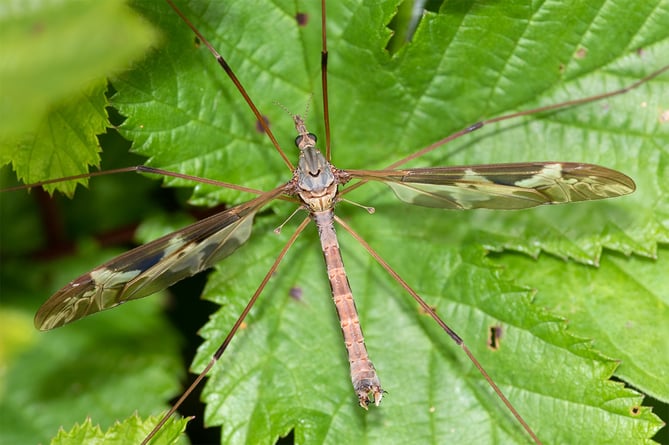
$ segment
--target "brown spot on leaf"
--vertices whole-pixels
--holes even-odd
[[[308,22],[309,17],[308,14],[299,12],[294,15],[299,26],[306,26]]]
[[[42,34],[44,31],[46,27],[44,23],[42,22],[37,22],[33,24],[31,28],[31,33],[34,35]]]
[[[259,133],[265,133],[265,130],[263,126],[260,121],[256,121],[256,131]],[[265,124],[269,129],[270,126],[270,122],[267,116],[263,115],[262,117]]]
[[[302,300],[303,291],[301,287],[292,287],[289,292],[289,295],[294,299],[298,301]]]
[[[430,315],[426,310],[421,307],[419,307],[419,313],[427,315]],[[430,306],[430,308],[435,314],[437,311],[437,310],[436,306]]]

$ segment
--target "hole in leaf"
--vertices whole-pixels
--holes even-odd
[[[501,325],[494,325],[489,328],[487,345],[489,349],[494,351],[499,350],[501,344],[501,340],[504,334],[503,329]]]

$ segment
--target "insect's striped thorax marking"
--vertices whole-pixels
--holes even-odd
[[[338,191],[338,183],[335,176],[335,171],[329,162],[316,147],[316,136],[308,132],[301,117],[297,115],[293,117],[298,135],[295,142],[300,151],[298,166],[294,175],[295,192],[310,211],[323,211],[333,209]]]

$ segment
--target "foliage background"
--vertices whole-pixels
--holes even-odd
[[[645,404],[661,408],[668,398],[667,213],[667,75],[625,95],[599,103],[491,126],[434,152],[414,166],[548,160],[594,162],[624,171],[637,181],[638,191],[632,196],[611,201],[516,212],[450,212],[404,207],[381,185],[370,185],[346,197],[377,208],[374,217],[343,203],[337,210],[424,296],[463,338],[523,415],[547,443],[645,443],[661,424],[633,390],[608,380],[611,374],[656,399]],[[449,2],[423,18],[413,43],[392,55],[384,50],[397,1],[365,6],[352,1],[329,4],[328,27],[334,164],[342,168],[378,168],[485,117],[622,88],[667,63],[669,5],[666,0],[622,5],[612,2]],[[365,412],[356,407],[314,231],[300,238],[228,353],[214,371],[205,391],[208,423],[223,424],[223,441],[269,443],[293,430],[295,442],[309,443],[342,441],[524,443],[528,440],[459,351],[345,233],[341,241],[369,348],[388,394],[381,408]],[[31,183],[47,172],[59,178],[86,163],[95,165],[96,144],[75,143],[102,131],[104,77],[114,65],[112,103],[126,118],[120,131],[153,166],[269,190],[290,176],[211,57],[170,10],[158,1],[132,4],[156,32],[149,32],[133,13],[116,18],[106,10],[57,27],[57,18],[76,20],[81,3],[46,3],[29,10],[5,9],[4,23],[17,23],[18,36],[5,32],[6,49],[18,55],[5,65],[3,85],[17,85],[17,79],[30,79],[29,85],[50,85],[95,66],[81,78],[92,80],[85,93],[66,87],[45,89],[54,97],[29,96],[30,88],[21,89],[2,114],[28,120],[3,130],[2,158]],[[104,429],[137,410],[142,417],[158,413],[176,392],[184,369],[178,339],[160,309],[193,304],[198,291],[187,290],[188,300],[152,297],[47,334],[34,333],[30,318],[47,294],[120,250],[99,252],[100,234],[146,217],[142,238],[184,224],[185,212],[174,210],[183,193],[168,194],[166,208],[148,180],[104,177],[71,202],[57,202],[57,215],[38,216],[17,193],[2,194],[3,413],[2,440],[41,443],[89,416]],[[298,113],[311,103],[308,119],[312,132],[325,134],[320,120],[318,12],[313,5],[298,5],[310,17],[306,27],[296,27],[294,3],[268,2],[264,8],[218,2],[179,5],[231,63],[291,157],[293,133],[288,116],[274,102]],[[290,224],[279,238],[271,232],[292,211],[280,202],[257,217],[253,239],[210,275],[204,297],[224,306],[201,332],[206,338],[194,367],[201,368],[289,235]],[[76,240],[78,256],[51,262],[36,260],[35,251],[52,253],[61,245],[39,226],[45,219]],[[232,204],[250,197],[198,185],[190,202]],[[56,46],[73,59],[43,69],[37,48],[44,37],[44,55]],[[105,37],[103,30],[130,23],[142,29],[122,43]],[[139,162],[116,157],[121,148],[105,145],[102,169]],[[126,71],[120,71],[136,53],[125,53],[132,42],[155,48]],[[501,349],[491,351],[486,345],[489,329],[502,325]],[[94,61],[79,48],[91,40],[105,46],[91,52],[109,56]],[[53,41],[64,28],[78,33],[70,43]],[[19,113],[22,101],[39,105]],[[301,299],[289,298],[293,289],[301,289]]]

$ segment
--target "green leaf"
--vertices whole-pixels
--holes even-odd
[[[28,183],[51,178],[60,178],[77,174],[86,173],[89,166],[99,167],[99,155],[100,149],[96,136],[104,132],[109,124],[105,108],[108,104],[105,95],[107,84],[104,78],[82,91],[78,92],[66,101],[62,102],[43,117],[43,119],[31,133],[6,140],[6,148],[11,157],[11,163],[19,178]],[[44,186],[47,191],[59,190],[71,197],[77,184],[87,184],[86,178],[76,181]],[[77,123],[76,127],[71,126],[71,122]]]
[[[82,425],[76,425],[69,431],[60,430],[57,436],[52,440],[51,444],[56,445],[103,444],[107,445],[116,444],[140,443],[158,421],[159,417],[150,417],[145,420],[140,419],[136,414],[120,422],[116,423],[103,433],[98,425],[93,425],[91,420],[87,419]],[[181,434],[185,429],[187,419],[176,421],[170,421],[152,443],[156,445],[163,444],[173,444],[177,443]]]
[[[643,395],[608,378],[613,374],[664,401],[667,396],[649,382],[651,355],[604,347],[611,326],[590,322],[576,328],[576,317],[553,304],[531,299],[568,282],[579,299],[608,300],[613,311],[620,307],[634,273],[606,274],[610,261],[645,263],[657,294],[641,300],[634,321],[666,323],[666,266],[657,260],[659,244],[667,242],[667,152],[669,129],[661,117],[667,108],[667,74],[626,94],[592,104],[512,120],[486,127],[411,163],[416,166],[535,161],[591,162],[620,170],[637,180],[638,192],[622,199],[514,212],[450,212],[406,206],[381,184],[368,184],[345,197],[376,208],[375,216],[342,202],[336,209],[427,301],[457,331],[544,443],[647,443],[663,423],[642,405]],[[391,32],[386,28],[398,2],[332,2],[328,5],[329,71],[333,161],[338,168],[382,168],[428,144],[484,118],[610,91],[626,86],[665,64],[669,41],[667,0],[654,2],[575,4],[560,2],[445,2],[440,11],[424,15],[413,42],[392,55],[383,49]],[[365,411],[357,407],[315,231],[312,227],[294,245],[241,330],[215,368],[205,390],[208,423],[221,426],[225,443],[271,443],[293,430],[296,442],[463,443],[529,443],[527,436],[463,354],[351,238],[340,229],[342,250],[370,352],[386,392],[382,405]],[[136,8],[169,37],[135,71],[112,79],[118,92],[111,101],[127,118],[121,131],[153,166],[266,190],[289,180],[291,176],[239,96],[205,48],[165,4],[136,1]],[[250,2],[179,2],[185,13],[228,61],[268,121],[290,159],[295,158],[292,121],[276,103],[301,115],[309,103],[308,125],[325,142],[320,93],[320,14],[315,3],[267,2],[262,8]],[[199,370],[212,355],[298,222],[290,222],[279,237],[271,232],[294,210],[290,204],[278,203],[257,218],[252,239],[213,273],[204,296],[223,305],[201,332],[206,340],[193,367]],[[199,185],[192,201],[238,203],[251,195]],[[545,251],[552,255],[536,262],[508,253],[509,249],[533,256]],[[492,328],[502,333],[496,350],[487,346]],[[602,273],[601,284],[586,292],[588,277]],[[297,11],[307,13],[307,26],[298,27],[294,18]],[[667,336],[659,334],[654,347],[666,348]],[[128,413],[137,408],[133,401],[123,400]],[[630,343],[645,340],[629,331]],[[647,375],[633,376],[633,368],[643,368]],[[493,263],[485,256],[498,250]],[[635,362],[615,367],[620,359]]]
[[[2,280],[3,303],[0,314],[3,321],[3,335],[0,343],[3,377],[0,392],[0,409],[4,414],[0,423],[0,443],[46,443],[62,428],[90,418],[104,429],[135,411],[143,413],[158,412],[166,408],[168,399],[178,391],[178,379],[183,369],[179,361],[178,339],[162,317],[160,298],[142,300],[139,304],[130,306],[127,311],[114,311],[107,317],[92,317],[63,329],[46,333],[36,331],[33,324],[34,312],[44,298],[69,279],[119,251],[99,254],[95,246],[81,247],[78,258],[51,262],[45,265],[34,259],[30,261],[9,260],[3,255]]]
[[[500,262],[518,282],[539,290],[535,298],[535,303],[565,317],[573,334],[581,337],[594,339],[594,348],[621,361],[616,373],[618,377],[656,398],[669,403],[669,344],[665,339],[669,334],[669,320],[668,295],[662,291],[666,279],[655,271],[667,267],[667,247],[660,249],[657,260],[651,261],[642,258],[617,255],[606,255],[597,269],[571,263],[566,264],[552,257],[543,257],[538,261],[518,256],[505,256]],[[564,273],[554,274],[555,269],[565,270]]]
[[[103,133],[109,125],[106,111],[107,101],[105,95],[107,76],[124,68],[156,39],[155,33],[121,2],[114,0],[87,2],[71,1],[43,1],[27,3],[17,2],[7,5],[0,14],[0,40],[3,50],[3,63],[0,67],[0,83],[3,87],[3,100],[0,106],[0,144],[3,148],[0,157],[0,166],[10,163],[20,179],[28,183],[86,173],[90,166],[99,166],[99,148],[96,135]],[[68,194],[73,192],[75,184],[61,185],[60,190]]]

